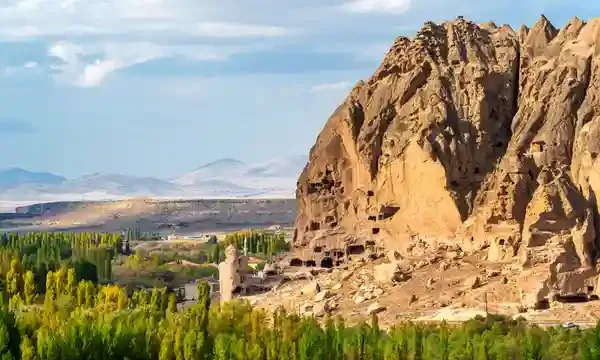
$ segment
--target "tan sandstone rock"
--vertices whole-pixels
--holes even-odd
[[[302,294],[308,296],[316,296],[320,291],[320,285],[315,281],[311,281],[311,282],[304,286],[301,291]]]
[[[375,302],[368,306],[367,313],[369,315],[376,314],[385,310],[386,309],[385,307],[380,305],[379,303]]]
[[[450,268],[450,264],[448,262],[444,261],[442,261],[439,266],[440,270],[440,271],[444,271]]]
[[[322,317],[326,315],[329,310],[328,305],[328,304],[324,302],[319,302],[321,303],[315,303],[313,306],[312,310],[312,314],[316,317]]]
[[[543,16],[532,28],[522,27],[518,33],[508,26],[478,25],[463,19],[441,24],[426,23],[413,39],[399,36],[370,80],[358,82],[345,100],[329,118],[310,153],[309,162],[298,179],[295,246],[315,255],[327,252],[343,262],[363,257],[370,245],[422,254],[444,243],[452,244],[453,253],[468,254],[484,250],[486,261],[521,264],[520,279],[517,283],[527,303],[545,301],[555,294],[578,294],[596,292],[598,250],[595,245],[600,242],[600,205],[597,200],[600,182],[600,19],[585,21],[575,18],[559,31]],[[393,264],[381,269],[383,279],[394,273]],[[428,265],[416,262],[417,270]]]
[[[392,250],[387,253],[388,260],[393,263],[398,261],[402,259],[402,257],[399,252],[395,250]]]
[[[319,302],[324,300],[332,296],[332,294],[329,290],[325,290],[316,294],[315,298],[314,299],[315,302]]]
[[[399,280],[402,274],[402,272],[397,263],[385,263],[383,264],[375,265],[373,275],[376,281],[382,283],[389,283],[394,282]]]
[[[481,280],[479,276],[475,276],[468,278],[464,283],[464,287],[470,289],[474,289],[478,288],[482,286],[482,284]]]

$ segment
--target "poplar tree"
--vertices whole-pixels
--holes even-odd
[[[24,282],[24,298],[26,305],[30,305],[34,303],[37,296],[36,289],[36,285],[34,275],[32,271],[28,270],[25,274],[23,284]]]

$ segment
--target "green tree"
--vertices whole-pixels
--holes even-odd
[[[11,298],[21,292],[22,286],[21,263],[16,259],[12,259],[9,272],[6,275],[6,289],[8,294]]]
[[[66,283],[65,294],[71,297],[75,296],[76,287],[77,285],[77,280],[76,273],[74,268],[68,268],[67,273],[67,278]]]
[[[163,339],[160,344],[159,360],[172,360],[174,359],[173,348],[173,341],[171,337],[172,336],[166,335]]]
[[[195,330],[191,329],[186,334],[184,340],[184,346],[183,352],[184,356],[184,360],[195,360],[200,358],[200,354],[197,347],[197,334]]]
[[[177,307],[175,293],[170,293],[169,295],[169,299],[167,311],[170,313],[176,313],[177,311]]]
[[[35,301],[37,296],[36,287],[35,277],[32,271],[30,269],[25,273],[23,282],[24,284],[24,299],[26,304],[29,305],[33,304]]]
[[[24,336],[21,342],[20,346],[21,360],[35,360],[36,358],[35,350],[31,341],[28,336]]]

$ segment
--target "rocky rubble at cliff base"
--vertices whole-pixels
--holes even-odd
[[[518,31],[492,23],[476,24],[463,18],[439,24],[427,22],[413,39],[399,36],[370,80],[359,82],[326,123],[310,153],[309,161],[298,181],[294,265],[338,266],[392,248],[407,259],[444,245],[464,254],[482,254],[485,261],[518,270],[514,283],[520,294],[519,301],[527,306],[534,306],[562,296],[590,296],[596,294],[598,277],[597,269],[600,217],[596,194],[600,187],[600,115],[600,19],[585,21],[575,17],[561,29],[556,29],[544,16],[531,28],[524,26]],[[395,270],[387,269],[377,276],[396,279]],[[429,266],[415,263],[413,272]]]
[[[574,321],[582,323],[594,322],[600,314],[600,301],[573,303],[559,299],[550,302],[543,308],[534,304],[530,306],[524,305],[516,285],[520,277],[520,269],[516,266],[509,266],[485,261],[484,254],[465,255],[452,260],[431,255],[409,260],[404,258],[395,261],[383,256],[373,261],[359,260],[334,268],[302,268],[280,265],[278,272],[283,273],[288,280],[269,292],[246,297],[255,305],[272,311],[280,307],[303,316],[314,316],[321,319],[341,315],[348,323],[353,324],[369,319],[373,314],[377,314],[381,325],[385,327],[392,326],[400,321],[464,321],[476,315],[484,315],[486,308],[491,313],[515,317],[523,316],[532,321],[543,324],[559,324],[565,321]],[[384,268],[392,268],[397,273],[404,273],[408,275],[400,281],[388,278],[377,280],[377,272]],[[416,263],[423,264],[421,268],[416,267]]]

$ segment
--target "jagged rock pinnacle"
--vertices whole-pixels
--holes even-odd
[[[533,298],[537,302],[556,290],[575,291],[596,280],[596,238],[600,228],[592,219],[600,217],[595,195],[600,187],[600,162],[596,162],[600,149],[600,90],[594,84],[600,81],[600,69],[590,57],[597,53],[598,21],[587,23],[575,18],[560,33],[543,14],[530,30],[524,25],[517,34],[508,26],[497,27],[491,23],[479,26],[462,18],[444,25],[427,22],[413,40],[399,37],[369,81],[358,84],[328,120],[311,153],[309,163],[298,180],[295,246],[306,250],[315,258],[359,252],[370,244],[409,251],[417,239],[434,244],[439,241],[453,243],[470,253],[486,249],[489,261],[515,262],[524,266],[523,275],[537,280]],[[565,259],[579,259],[567,264]],[[563,269],[557,274],[558,262]]]

